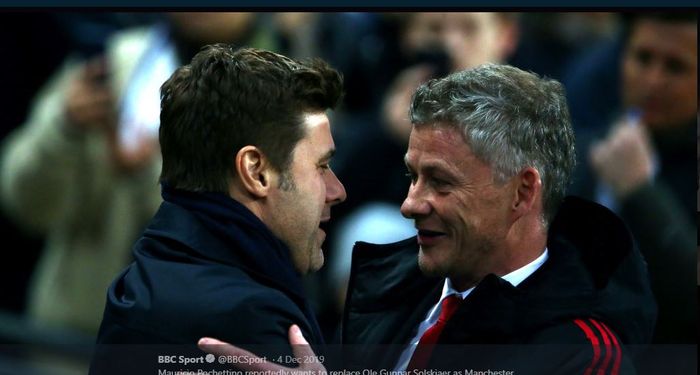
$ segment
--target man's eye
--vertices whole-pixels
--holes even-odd
[[[646,66],[650,64],[652,59],[652,54],[648,51],[644,50],[640,50],[636,52],[634,56],[637,62],[641,65]]]
[[[328,163],[323,164],[319,165],[319,169],[320,167],[323,173],[324,172],[328,170],[330,170],[330,164]]]
[[[444,187],[449,185],[450,184],[446,181],[438,178],[432,178],[431,181],[432,185],[436,187]]]
[[[669,59],[666,63],[666,69],[669,73],[674,74],[680,74],[684,73],[687,69],[685,63],[677,59]]]
[[[404,175],[409,178],[412,183],[415,183],[417,179],[417,176],[414,174],[410,172],[408,172]]]

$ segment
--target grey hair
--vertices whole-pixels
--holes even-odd
[[[575,163],[575,141],[563,86],[555,80],[541,77],[534,73],[524,71],[508,65],[486,64],[472,69],[454,73],[441,79],[433,79],[420,86],[414,95],[410,110],[410,118],[413,125],[455,126],[461,129],[466,142],[476,157],[492,167],[496,183],[503,183],[527,167],[534,167],[540,174],[543,188],[544,224],[548,224],[554,216],[566,192]]]

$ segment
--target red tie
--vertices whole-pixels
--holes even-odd
[[[462,300],[457,294],[452,294],[444,299],[441,304],[441,311],[439,316],[437,322],[427,329],[422,336],[418,343],[411,359],[407,367],[407,371],[418,369],[425,369],[434,347],[446,323],[457,309]]]

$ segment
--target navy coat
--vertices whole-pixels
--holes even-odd
[[[293,324],[299,325],[305,337],[317,352],[322,352],[323,339],[312,311],[301,290],[300,278],[291,274],[288,269],[276,271],[276,261],[283,265],[277,268],[291,267],[287,248],[245,207],[226,197],[235,212],[235,222],[222,222],[221,228],[231,233],[222,235],[193,211],[165,200],[134,248],[135,261],[117,277],[109,289],[104,314],[97,341],[97,347],[91,368],[91,374],[122,373],[158,373],[151,371],[166,368],[187,370],[192,368],[168,367],[170,360],[163,358],[184,351],[194,356],[205,354],[194,347],[200,337],[209,336],[233,343],[268,359],[276,360],[292,354],[288,341],[288,329]]]

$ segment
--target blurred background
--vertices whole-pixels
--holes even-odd
[[[218,42],[269,49],[296,58],[321,57],[345,75],[346,95],[342,106],[330,115],[337,151],[332,167],[346,187],[348,200],[335,208],[325,244],[326,267],[304,280],[328,342],[336,342],[354,241],[391,242],[414,235],[413,223],[401,217],[398,209],[409,187],[403,160],[410,129],[407,110],[414,88],[429,79],[488,62],[507,63],[562,81],[567,89],[578,148],[578,167],[569,192],[602,202],[624,217],[647,260],[660,311],[655,343],[695,343],[697,339],[697,243],[696,214],[698,187],[697,13],[409,13],[94,13],[1,11],[0,16],[0,74],[4,89],[0,91],[0,216],[0,374],[85,374],[110,281],[131,261],[130,248],[160,203],[159,185],[160,159],[157,142],[160,86],[179,65],[186,64],[202,45]]]

